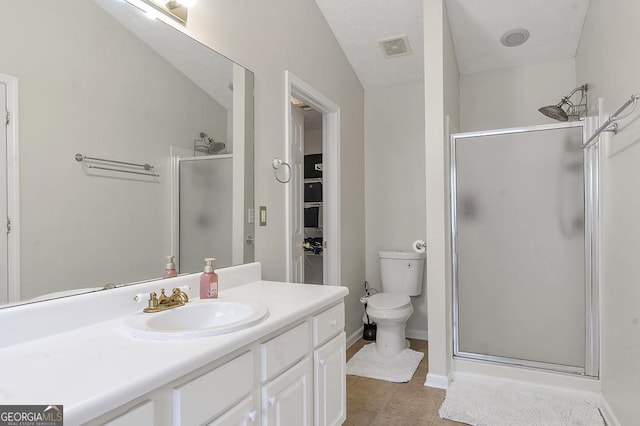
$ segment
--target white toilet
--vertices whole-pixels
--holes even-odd
[[[422,290],[422,284],[425,254],[411,251],[390,251],[386,250],[378,252],[381,274],[382,293],[374,294],[368,298],[366,311],[371,320],[377,324],[376,344],[376,352],[383,357],[392,357],[403,351],[409,344],[405,337],[405,324],[413,312],[410,296],[418,296]]]

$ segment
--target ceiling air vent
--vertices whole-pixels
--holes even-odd
[[[385,58],[390,58],[412,54],[410,48],[408,39],[406,35],[404,35],[388,39],[382,40],[378,42],[382,50],[383,54]]]

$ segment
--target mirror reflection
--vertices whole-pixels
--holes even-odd
[[[11,110],[11,122],[0,131],[7,140],[7,157],[0,157],[0,179],[7,183],[8,195],[0,198],[13,226],[0,245],[9,249],[0,253],[0,269],[6,272],[0,282],[0,304],[9,304],[82,292],[162,277],[168,255],[174,255],[180,273],[201,271],[204,257],[217,257],[216,268],[253,261],[253,224],[248,222],[253,204],[253,75],[180,31],[122,0],[61,0],[54,2],[20,2],[1,0],[0,37],[12,43],[0,43],[0,104]]]

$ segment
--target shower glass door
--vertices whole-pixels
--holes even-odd
[[[452,195],[451,199],[454,296],[454,356],[581,374],[597,375],[596,329],[594,267],[596,197],[595,150],[582,150],[584,125],[580,122],[557,125],[451,135]]]
[[[233,155],[213,155],[179,159],[179,186],[178,190],[179,198],[179,243],[177,257],[180,273],[202,271],[204,258],[216,257],[215,268],[233,265],[232,253],[233,227],[232,205],[233,201]]]

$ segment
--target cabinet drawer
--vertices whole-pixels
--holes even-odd
[[[272,378],[297,361],[305,356],[309,350],[309,332],[307,323],[305,322],[261,345],[261,379],[263,382]]]
[[[344,328],[344,321],[345,316],[344,305],[345,304],[341,303],[313,317],[313,345],[317,346],[325,341],[341,332]]]
[[[258,411],[255,406],[253,397],[249,396],[238,404],[227,411],[215,420],[206,426],[227,426],[231,425],[238,426],[248,426],[258,424]]]
[[[104,426],[155,426],[154,413],[154,405],[153,401],[147,401],[142,404],[132,409],[126,413],[104,424]]]
[[[173,424],[190,425],[202,424],[213,418],[251,392],[253,388],[254,369],[253,352],[248,352],[204,375],[172,390]]]

